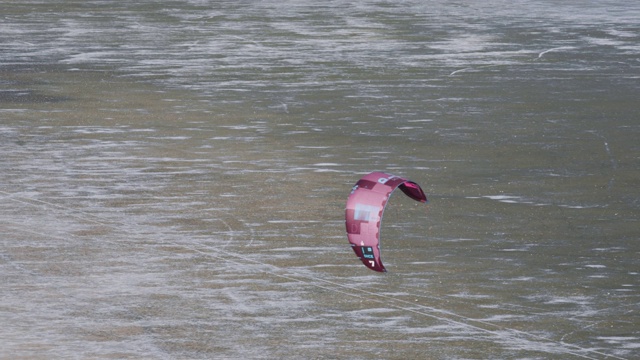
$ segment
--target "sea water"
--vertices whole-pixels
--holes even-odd
[[[632,359],[640,357],[640,190],[640,6],[633,2],[485,1],[134,1],[25,1],[4,1],[0,6],[0,311],[1,358],[74,358],[425,359]],[[344,204],[354,182],[369,171],[387,171],[420,183],[430,200],[426,206],[397,193],[388,202],[381,233],[382,258],[390,272],[381,275],[365,268],[349,248],[344,227]]]

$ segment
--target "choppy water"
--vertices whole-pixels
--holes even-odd
[[[640,357],[640,191],[640,3],[617,1],[582,2],[534,1],[330,1],[315,3],[303,1],[27,1],[0,3],[0,322],[0,358],[138,358],[539,359],[632,359]],[[378,275],[363,267],[346,242],[343,213],[347,194],[360,175],[375,169],[399,174],[421,183],[431,201],[426,207],[398,194],[387,205],[382,236],[382,255],[390,273]]]

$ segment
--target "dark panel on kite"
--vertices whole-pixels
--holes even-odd
[[[379,172],[372,172],[359,180],[353,188],[348,198],[345,213],[345,220],[347,236],[355,253],[368,268],[381,272],[386,271],[380,257],[379,234],[384,208],[392,192],[398,187],[408,196],[416,201],[427,202],[427,197],[417,183],[391,174]]]

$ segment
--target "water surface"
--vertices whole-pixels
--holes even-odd
[[[640,345],[638,236],[640,160],[638,105],[640,66],[640,6],[618,1],[590,3],[543,1],[530,2],[370,1],[309,3],[301,1],[138,1],[132,4],[96,1],[4,2],[0,27],[0,207],[1,357],[164,358],[514,359],[637,359]],[[378,275],[362,266],[347,244],[343,220],[346,196],[361,174],[377,170],[392,172],[420,183],[431,200],[427,207],[395,193],[385,213],[381,252],[390,273]]]

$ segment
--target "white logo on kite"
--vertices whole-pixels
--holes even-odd
[[[377,180],[380,184],[384,184],[389,181],[394,179],[398,179],[400,177],[393,175],[388,178],[386,178],[382,177]]]

